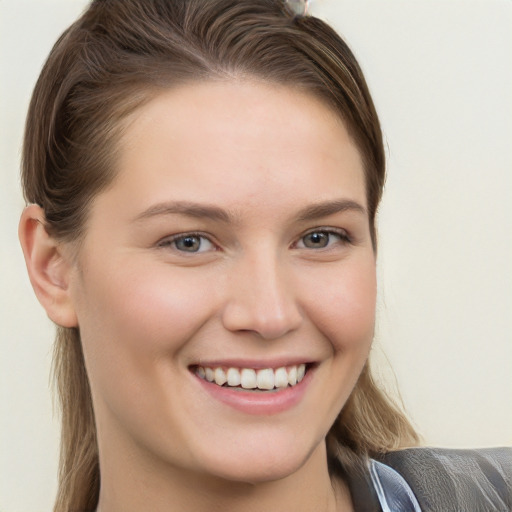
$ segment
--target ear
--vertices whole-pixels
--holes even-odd
[[[65,256],[62,244],[58,242],[47,233],[45,225],[46,224],[44,211],[39,206],[32,204],[25,208],[21,216],[18,233],[25,259],[30,280],[39,301],[46,311],[51,320],[62,327],[74,327],[78,325],[76,314],[72,303],[69,288],[69,282],[72,266]]]

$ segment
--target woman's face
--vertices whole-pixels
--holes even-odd
[[[373,337],[376,287],[375,260],[370,237],[363,170],[360,155],[340,120],[319,100],[290,88],[259,83],[231,81],[189,85],[160,94],[131,117],[121,142],[117,179],[93,202],[77,264],[72,272],[70,290],[79,325],[95,408],[101,456],[132,461],[249,482],[278,479],[294,472],[323,447],[324,438],[349,395],[366,360]]]

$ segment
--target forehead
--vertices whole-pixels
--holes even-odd
[[[319,201],[348,196],[366,206],[364,176],[360,154],[339,117],[323,102],[312,95],[289,87],[259,82],[217,81],[191,84],[163,92],[142,107],[131,116],[121,139],[116,180],[111,191],[129,196],[143,207],[149,203],[173,199],[229,203],[234,208],[251,204],[260,205],[275,199],[282,203],[289,202]]]

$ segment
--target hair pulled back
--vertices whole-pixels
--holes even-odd
[[[88,209],[93,198],[108,186],[116,176],[116,151],[129,115],[164,90],[194,81],[221,80],[261,80],[302,90],[321,99],[340,116],[359,150],[364,163],[370,230],[375,248],[375,216],[385,181],[385,158],[379,121],[360,67],[347,45],[328,25],[315,17],[294,15],[283,0],[95,0],[75,23],[63,33],[52,50],[35,87],[27,117],[22,162],[22,181],[26,200],[41,206],[45,213],[47,231],[58,240],[78,243],[86,228]],[[78,329],[58,327],[55,347],[53,372],[61,407],[62,429],[59,486],[55,512],[94,510],[98,501],[100,474],[93,406]],[[416,443],[418,438],[404,415],[376,386],[366,365],[352,394],[327,437],[330,460],[338,458],[347,472],[357,467],[362,458]]]

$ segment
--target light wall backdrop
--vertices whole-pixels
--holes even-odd
[[[405,407],[428,445],[456,447],[512,445],[512,4],[511,0],[386,0],[319,0],[311,3],[311,12],[330,21],[348,41],[363,67],[381,117],[388,157],[388,180],[379,218],[379,273],[380,287],[378,327],[373,356],[377,372],[388,389],[399,388]],[[59,431],[48,385],[53,328],[31,291],[17,239],[17,222],[23,206],[18,175],[24,117],[33,85],[48,52],[61,31],[83,10],[85,0],[0,0],[0,456],[0,511],[5,512],[36,512],[50,510],[55,491]]]

